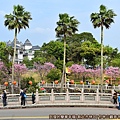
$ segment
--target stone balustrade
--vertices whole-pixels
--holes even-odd
[[[70,93],[67,88],[66,93],[54,93],[52,88],[51,90],[51,93],[38,93],[38,89],[37,89],[35,94],[36,96],[36,104],[49,103],[71,103],[69,102],[76,103],[87,103],[85,102],[92,103],[111,103],[113,92],[114,90],[111,91],[111,93],[100,93],[98,88],[95,93],[85,93],[83,88],[82,87],[81,92],[77,93]],[[18,94],[7,94],[7,101],[8,105],[20,105],[20,95]],[[32,104],[32,94],[27,94],[26,103],[27,104]],[[2,99],[0,99],[0,102],[2,106]]]
[[[69,88],[76,88],[74,87],[79,88],[87,88],[100,89],[101,87],[101,85],[97,84],[98,85],[93,85],[90,83],[89,85],[83,84],[73,84],[68,83],[64,84],[64,87]],[[41,87],[46,87],[44,88],[48,87],[46,88],[50,87],[48,88],[55,88],[53,87],[60,88],[61,88],[61,83],[55,84],[54,82],[52,83],[48,83],[46,82],[45,84],[39,83],[40,88]],[[104,90],[107,89],[105,90],[109,89],[113,89],[120,90],[120,85],[116,86],[115,85],[111,86],[109,86],[106,84],[107,85],[102,85],[102,87]]]

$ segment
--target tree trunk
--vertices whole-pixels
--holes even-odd
[[[104,80],[103,71],[103,25],[101,25],[101,87],[103,87],[103,78]]]
[[[18,75],[18,83],[19,93],[21,89],[21,83],[20,85],[21,78],[20,80],[20,75]]]
[[[11,86],[12,90],[12,95],[14,92],[13,84],[14,78],[14,66],[15,60],[16,50],[16,46],[17,34],[17,29],[15,29],[15,33],[14,42],[14,52],[12,62],[12,78],[11,82],[12,82]]]
[[[63,73],[61,83],[61,88],[60,92],[63,92],[64,82],[65,84],[65,88],[66,86],[66,64],[65,66],[66,62],[65,60],[66,58],[66,36],[64,34],[64,52],[63,65]]]

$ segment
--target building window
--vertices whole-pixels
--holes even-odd
[[[21,52],[20,50],[20,54],[23,54],[22,50]]]
[[[29,49],[29,53],[32,53],[31,49],[30,51]]]

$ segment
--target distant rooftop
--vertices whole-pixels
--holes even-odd
[[[39,50],[40,48],[37,44],[36,46],[32,46],[31,50]]]
[[[32,46],[31,42],[27,39],[24,44],[21,42],[17,40],[16,43],[16,48],[19,49],[23,47],[24,46],[31,46],[33,47],[29,50],[39,50],[40,48],[38,45]],[[14,47],[14,41],[13,39],[12,43],[10,39],[7,43],[6,41],[7,46],[11,46]]]
[[[24,44],[24,46],[32,46],[31,42],[27,39]]]

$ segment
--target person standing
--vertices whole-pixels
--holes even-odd
[[[23,91],[22,89],[20,93],[21,101],[21,105],[23,105]]]
[[[6,102],[7,98],[7,95],[5,90],[3,90],[2,98],[3,102],[3,106],[6,106],[7,104],[7,100]]]
[[[117,104],[117,92],[115,90],[115,93],[113,95],[113,101],[114,99],[113,103],[116,104]]]
[[[27,98],[26,93],[26,91],[24,89],[23,96],[23,104],[25,107],[26,100],[26,96]]]
[[[24,105],[25,107],[25,102],[26,96],[25,89],[24,91],[22,90],[20,94],[21,98],[21,105]]]
[[[119,104],[118,108],[120,111],[120,93],[118,97],[118,102]]]
[[[36,103],[35,102],[35,95],[33,91],[32,96],[32,104]]]

